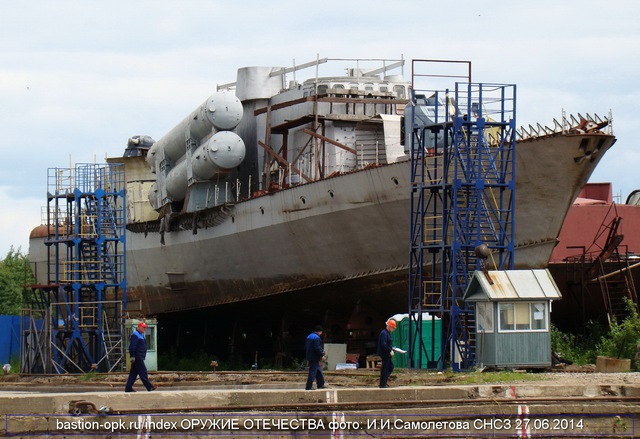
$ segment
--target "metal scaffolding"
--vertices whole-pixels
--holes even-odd
[[[430,60],[414,60],[412,68],[412,104],[406,115],[405,134],[410,137],[412,168],[410,278],[409,283],[409,367],[443,370],[448,364],[453,370],[468,369],[475,364],[475,319],[473,308],[461,300],[475,269],[485,269],[484,259],[489,258],[494,269],[512,269],[515,231],[514,213],[515,203],[515,85],[471,83],[471,65],[467,62],[456,62],[468,67],[468,76],[439,75],[448,78],[465,78],[468,82],[456,82],[454,92],[420,88],[418,82],[434,75],[423,75],[416,71],[427,64],[443,62]],[[423,332],[423,319],[432,319],[431,331]],[[434,331],[436,319],[441,319],[441,335]]]
[[[49,168],[48,173],[47,235],[45,243],[48,249],[48,284],[32,286],[34,309],[25,310],[23,321],[28,322],[23,329],[21,356],[21,370],[26,373],[63,373],[124,370],[124,312],[126,305],[125,177],[123,165],[76,164],[75,168]]]

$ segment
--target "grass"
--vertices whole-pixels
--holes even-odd
[[[458,373],[454,375],[454,379],[457,384],[476,384],[499,383],[522,381],[539,381],[545,379],[545,378],[542,374],[510,371],[498,371],[496,372],[485,372],[463,373]]]

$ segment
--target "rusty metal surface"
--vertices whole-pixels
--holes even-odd
[[[560,292],[547,269],[533,269],[531,270],[512,270],[490,271],[487,274],[492,282],[481,272],[476,272],[468,289],[465,299],[478,299],[480,294],[479,286],[489,300],[526,300],[543,298],[552,300],[561,298]]]

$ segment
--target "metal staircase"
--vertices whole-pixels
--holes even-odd
[[[416,72],[422,64],[442,61],[417,60],[413,62],[412,105],[404,114],[411,120],[404,128],[410,137],[412,168],[411,239],[409,290],[409,366],[417,368],[436,368],[441,370],[448,364],[455,370],[471,368],[475,361],[475,317],[473,308],[461,300],[474,271],[483,267],[476,250],[481,245],[488,247],[496,269],[512,269],[515,231],[513,212],[515,199],[515,85],[478,84],[469,82],[455,84],[454,92],[421,88],[415,83],[422,77],[432,77]],[[422,332],[422,320],[426,312],[443,320],[440,343]],[[437,344],[442,348],[436,353],[428,348]]]
[[[629,315],[628,302],[637,308],[638,300],[632,272],[639,264],[625,249],[624,236],[620,233],[622,218],[618,215],[615,203],[610,206],[590,246],[571,247],[581,249],[581,254],[565,258],[569,290],[575,301],[583,300],[589,296],[598,309],[592,314],[597,318],[603,317],[603,310],[609,324],[614,320],[620,323]],[[584,314],[586,310],[583,302],[583,325],[587,323]],[[599,295],[602,301],[596,300]],[[630,261],[635,262],[630,266]]]
[[[61,373],[124,370],[124,352],[122,339],[124,331],[124,311],[126,306],[125,239],[125,187],[124,168],[120,165],[81,164],[71,169],[49,168],[48,208],[47,212],[48,236],[45,243],[48,248],[48,284],[32,286],[37,308],[27,313],[32,321],[29,333],[24,332],[22,372],[30,373]],[[48,340],[46,349],[39,345],[34,355],[35,340]]]
[[[606,232],[607,238],[600,252],[590,265],[587,274],[587,279],[598,283],[609,323],[613,320],[621,322],[630,314],[627,305],[628,300],[637,307],[638,300],[627,255],[621,255],[620,249],[624,236],[619,233],[619,229],[622,219],[616,214],[609,224],[603,224],[596,238]],[[611,207],[616,209],[615,204]]]

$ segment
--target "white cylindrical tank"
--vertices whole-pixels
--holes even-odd
[[[243,141],[238,135],[230,131],[221,131],[216,133],[193,153],[190,163],[186,160],[181,161],[169,172],[166,178],[166,193],[174,201],[179,201],[185,198],[188,186],[187,166],[192,166],[192,176],[198,180],[208,180],[225,175],[230,170],[238,166],[244,160],[246,148]]]
[[[160,195],[157,185],[157,183],[153,183],[149,191],[148,195],[148,199],[153,209],[159,209],[162,207]]]
[[[186,152],[186,139],[190,137],[199,142],[211,133],[213,128],[220,130],[231,130],[238,125],[243,115],[243,107],[239,99],[231,92],[222,91],[214,94],[182,121],[150,147],[146,160],[151,171],[155,172],[157,158],[163,156],[159,152],[164,150],[164,156],[175,162],[179,160]]]
[[[230,131],[220,131],[215,134],[203,145],[199,148],[193,156],[191,162],[193,175],[202,180],[208,180],[219,174],[219,170],[227,170],[232,169],[240,165],[245,156],[245,146],[243,140],[236,134]]]

